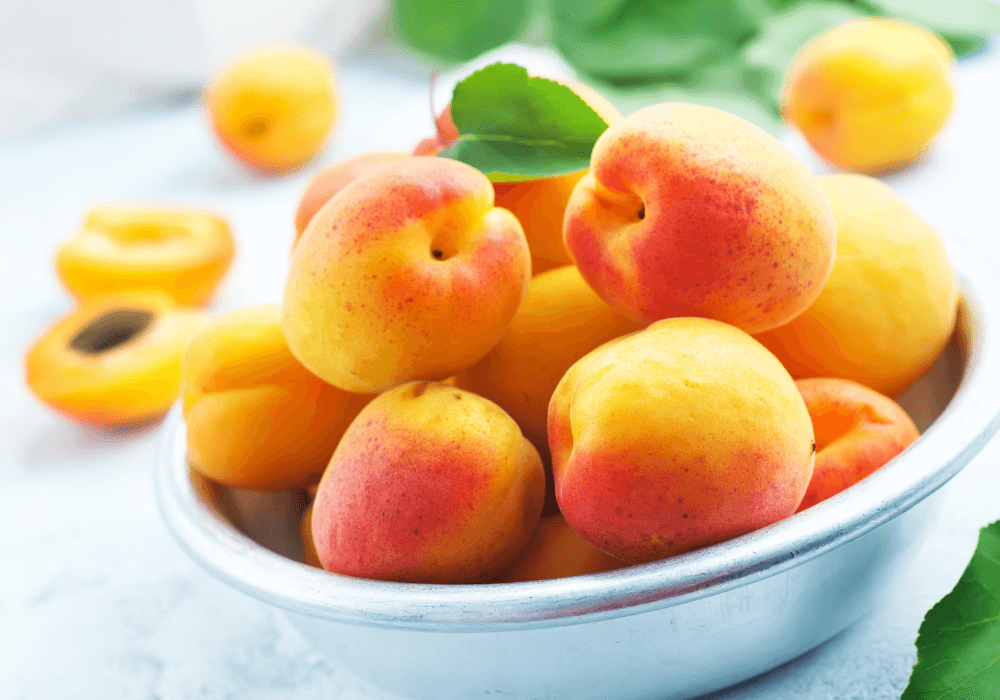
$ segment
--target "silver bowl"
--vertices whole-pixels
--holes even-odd
[[[497,695],[520,698],[689,698],[740,682],[789,661],[837,634],[862,616],[899,581],[897,575],[932,528],[942,502],[941,487],[981,450],[1000,425],[1000,285],[982,256],[949,239],[948,248],[963,294],[956,331],[945,353],[922,380],[898,399],[921,429],[922,437],[886,466],[845,492],[769,527],[726,542],[664,560],[604,573],[538,582],[474,585],[431,585],[382,582],[335,575],[299,563],[298,524],[305,502],[300,493],[262,494],[224,488],[207,482],[188,468],[183,421],[176,407],[168,419],[156,469],[157,495],[162,514],[177,540],[204,569],[242,592],[281,609],[333,664],[381,688],[408,697],[441,700]]]

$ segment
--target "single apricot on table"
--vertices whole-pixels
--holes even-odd
[[[690,316],[712,317],[754,334],[784,324],[801,312],[816,298],[832,266],[837,235],[828,203],[813,174],[774,137],[744,119],[715,108],[683,103],[666,103],[643,108],[608,128],[598,139],[592,152],[591,171],[575,186],[564,219],[564,240],[584,278],[605,301],[625,315],[644,325],[663,318]]]
[[[520,225],[511,213],[493,205],[493,188],[485,175],[463,163],[445,158],[412,157],[393,162],[361,177],[327,203],[314,217],[294,250],[283,302],[283,328],[291,351],[311,372],[348,392],[377,393],[412,379],[443,379],[474,364],[498,342],[525,295],[530,277],[530,255]]]
[[[956,321],[959,296],[958,282],[939,234],[913,211],[882,181],[863,175],[839,174],[820,177],[820,183],[832,207],[838,230],[837,255],[830,277],[811,306],[788,324],[756,337],[782,361],[793,377],[834,377],[853,380],[894,397],[910,386],[929,369],[947,345]]]
[[[802,499],[813,471],[814,449],[813,430],[804,401],[789,374],[769,351],[740,329],[712,319],[689,317],[660,320],[641,331],[607,342],[575,363],[561,380],[550,402],[548,427],[558,505],[568,524],[587,541],[612,556],[634,563],[652,561],[727,540],[792,516]]]
[[[955,59],[948,44],[928,29],[900,19],[864,18],[841,24],[811,39],[793,58],[784,85],[781,109],[787,121],[796,127],[820,156],[837,167],[869,174],[877,174],[899,168],[919,158],[945,124],[955,102],[950,69]]]
[[[231,155],[252,168],[269,173],[281,173],[301,167],[319,153],[330,135],[336,117],[336,100],[333,68],[325,56],[303,46],[276,46],[257,50],[239,57],[219,72],[206,88],[204,105],[212,128],[220,143]]]
[[[190,339],[183,356],[181,394],[187,431],[187,449],[193,468],[212,480],[230,486],[261,490],[283,490],[303,487],[319,478],[345,429],[371,397],[348,393],[327,384],[304,368],[292,355],[281,331],[281,307],[275,304],[240,309],[213,320]]]
[[[182,352],[190,337],[210,320],[209,314],[200,308],[179,306],[171,296],[160,290],[133,290],[87,298],[68,314],[58,319],[35,340],[24,355],[27,386],[44,402],[69,418],[97,425],[110,426],[146,423],[161,418],[177,399],[180,385]]]
[[[817,450],[813,475],[797,513],[846,489],[883,466],[919,437],[918,430],[904,409],[891,399],[854,381],[832,378],[797,379],[796,384],[805,402],[813,426]]]
[[[611,556],[589,543],[573,530],[562,515],[555,514],[542,519],[525,548],[515,561],[495,582],[502,583],[544,580],[602,572],[627,567],[629,563]]]
[[[170,294],[178,303],[208,305],[230,265],[234,254],[234,241],[228,225],[221,217],[206,212],[173,208],[108,206],[91,209],[85,216],[80,230],[57,250],[55,261],[57,272],[64,286],[78,299],[132,289],[160,289]]]
[[[544,495],[544,475],[539,455],[511,418],[492,402],[444,383],[415,381],[390,389],[371,401],[348,428],[322,477],[313,506],[312,535],[323,568],[336,573],[366,578],[417,583],[483,583],[491,581],[513,562],[530,538],[539,521]]]

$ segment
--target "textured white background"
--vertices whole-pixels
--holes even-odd
[[[197,106],[173,107],[63,127],[0,142],[0,522],[0,699],[112,700],[384,698],[322,660],[278,612],[223,585],[195,566],[172,540],[162,524],[153,499],[151,469],[159,427],[128,433],[94,431],[56,416],[32,397],[22,379],[22,352],[52,319],[71,308],[51,266],[54,247],[75,229],[86,207],[98,202],[141,201],[209,206],[229,218],[238,241],[239,252],[213,311],[221,313],[253,303],[279,302],[288,262],[294,208],[310,174],[326,162],[363,151],[408,149],[431,130],[425,83],[382,59],[356,59],[340,67],[341,117],[336,135],[324,158],[303,172],[275,180],[252,176],[227,159],[215,146]],[[904,582],[872,616],[818,649],[764,677],[712,696],[718,700],[889,700],[899,697],[915,658],[914,642],[923,613],[955,584],[974,548],[979,527],[1000,517],[999,441],[995,440],[951,483],[942,523],[904,575]],[[926,162],[887,180],[915,210],[946,234],[970,242],[1000,260],[998,198],[1000,48],[994,47],[957,65],[958,109]],[[825,170],[793,133],[784,141],[818,173]],[[559,69],[551,56],[542,55],[538,70]]]

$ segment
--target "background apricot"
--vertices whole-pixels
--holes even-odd
[[[322,148],[330,134],[336,114],[336,102],[333,68],[325,56],[303,46],[276,46],[254,51],[237,58],[216,75],[205,90],[205,108],[212,128],[222,146],[231,154],[248,166],[267,172],[280,173],[298,168],[313,158]]]
[[[134,289],[161,289],[168,293],[180,304],[209,304],[234,255],[234,241],[228,225],[221,217],[206,212],[176,208],[110,206],[94,208],[87,213],[77,234],[58,248],[55,258],[56,269],[63,284],[76,297],[81,299],[96,295]]]
[[[73,419],[99,425],[114,425],[144,423],[162,417],[177,399],[180,384],[182,351],[189,338],[210,320],[209,315],[201,309],[177,305],[171,296],[160,290],[131,290],[87,298],[69,313],[58,319],[32,343],[25,355],[26,382],[33,392],[52,408]]]
[[[392,388],[371,401],[347,430],[319,484],[312,517],[313,539],[325,569],[347,575],[386,580],[433,583],[482,583],[494,579],[524,547],[538,523],[544,496],[544,475],[537,451],[522,435],[514,421],[492,402],[447,384],[419,381]]]
[[[534,581],[603,572],[625,567],[630,564],[605,553],[585,540],[571,528],[562,515],[556,514],[542,518],[527,545],[515,561],[495,582]]]
[[[856,381],[893,397],[912,384],[931,366],[947,344],[955,324],[959,294],[957,280],[939,234],[911,210],[885,183],[864,175],[840,174],[820,177],[820,183],[832,207],[838,233],[836,260],[829,278],[813,304],[790,323],[756,337],[778,357],[794,377],[837,377]]]
[[[897,168],[914,160],[924,151],[947,121],[955,99],[950,70],[954,59],[948,44],[932,32],[916,24],[893,18],[862,18],[836,26],[809,41],[794,57],[787,73],[782,99],[782,110],[787,121],[796,126],[817,153],[835,166],[866,173],[877,173]]]
[[[214,320],[191,339],[182,358],[182,395],[187,433],[188,454],[195,470],[225,485],[262,490],[297,489],[315,480],[327,464],[339,440],[349,424],[371,397],[347,393],[326,383],[305,369],[292,355],[281,331],[281,308],[277,304],[244,308]]]

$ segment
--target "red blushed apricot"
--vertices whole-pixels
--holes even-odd
[[[57,320],[29,348],[25,357],[26,382],[34,393],[48,405],[70,418],[98,425],[118,425],[143,423],[162,417],[177,398],[180,384],[182,351],[191,336],[209,321],[209,315],[201,309],[178,306],[171,296],[162,291],[140,290],[92,297],[83,302],[73,311]]]
[[[57,271],[67,290],[80,300],[91,296],[133,289],[160,289],[168,293],[180,304],[209,304],[234,255],[234,242],[228,225],[222,218],[205,212],[177,209],[126,207],[101,207],[88,212],[78,233],[58,249],[55,260]]]
[[[525,548],[517,559],[495,582],[536,581],[608,571],[629,566],[627,562],[614,558],[589,543],[573,530],[562,515],[557,514],[543,518]]]
[[[214,320],[191,339],[184,353],[182,371],[182,394],[187,432],[188,454],[195,469],[215,481],[231,486],[262,490],[281,490],[305,487],[323,471],[345,429],[371,397],[347,393],[320,380],[303,367],[290,353],[280,326],[280,306],[272,305],[241,309]]]
[[[796,384],[806,404],[813,426],[817,451],[814,472],[798,512],[830,497],[856,483],[884,465],[919,437],[918,429],[903,408],[886,396],[854,381],[835,378],[811,378],[797,380]]]
[[[318,556],[327,570],[345,575],[393,581],[432,583],[484,583],[492,580],[515,560],[538,524],[544,496],[544,472],[537,452],[511,418],[493,402],[447,384],[417,381],[392,388],[371,401],[348,428],[325,471],[314,502],[312,532]]]
[[[392,161],[407,157],[405,153],[391,153],[367,153],[346,159],[322,169],[313,176],[300,199],[295,215],[296,243],[301,236],[309,222],[319,209],[337,193],[361,175]]]

